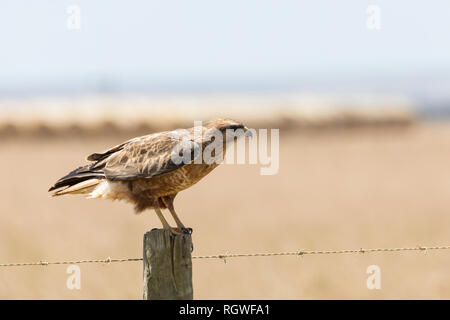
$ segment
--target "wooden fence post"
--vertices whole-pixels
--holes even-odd
[[[147,300],[174,300],[178,299],[193,300],[192,273],[192,262],[191,258],[192,246],[191,234],[185,234],[173,235],[170,231],[161,229],[154,229],[144,234],[143,252],[144,274],[144,291],[143,298]]]

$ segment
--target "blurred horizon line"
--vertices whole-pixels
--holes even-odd
[[[243,78],[229,77],[217,77],[213,79],[204,78],[179,80],[156,79],[151,77],[120,77],[114,76],[74,78],[63,80],[44,81],[39,84],[33,83],[16,88],[9,88],[4,84],[0,86],[0,100],[54,97],[59,98],[74,98],[94,96],[125,96],[129,95],[154,96],[198,96],[219,95],[223,96],[244,95],[256,96],[275,95],[303,95],[351,97],[357,95],[388,97],[393,96],[403,96],[413,101],[416,109],[425,110],[426,115],[437,117],[450,114],[450,75],[424,73],[420,75],[399,74],[390,76],[382,75],[370,75],[322,76],[318,75],[309,77],[292,76],[252,77]]]

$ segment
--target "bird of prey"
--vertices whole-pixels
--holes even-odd
[[[52,196],[59,196],[69,194],[84,194],[91,198],[99,198],[117,200],[123,200],[134,203],[136,214],[146,209],[154,209],[164,228],[175,234],[188,231],[175,212],[173,201],[178,193],[196,183],[217,167],[220,161],[204,161],[202,155],[217,138],[210,138],[219,132],[222,142],[219,138],[221,148],[214,148],[211,154],[216,159],[223,159],[227,143],[244,135],[251,136],[251,132],[242,124],[230,119],[218,119],[209,122],[204,126],[161,132],[134,138],[101,153],[90,154],[87,158],[91,163],[78,168],[58,180],[48,191],[54,191]],[[176,222],[177,228],[172,228],[162,214],[161,209],[168,209]]]

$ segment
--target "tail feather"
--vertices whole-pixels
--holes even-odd
[[[89,179],[67,187],[63,189],[57,191],[50,195],[53,197],[68,194],[82,194],[91,193],[100,182],[102,182],[102,179],[98,179],[94,178],[95,179]]]
[[[100,170],[100,168],[93,168],[88,165],[77,168],[65,176],[59,179],[48,191],[53,191],[58,189],[62,189],[53,193],[52,196],[62,195],[69,193],[85,193],[88,191],[84,189],[93,187],[106,177],[104,175]]]

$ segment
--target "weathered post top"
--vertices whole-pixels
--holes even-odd
[[[169,230],[159,229],[153,229],[144,235],[143,253],[144,271],[144,291],[143,298],[147,300],[193,300],[192,274],[192,262],[191,258],[192,246],[191,234],[185,233],[177,235],[173,235]]]

